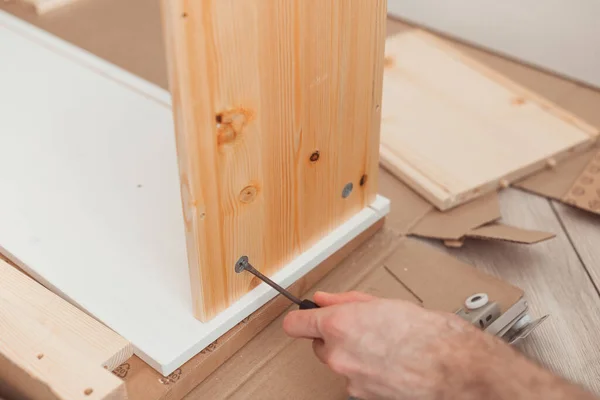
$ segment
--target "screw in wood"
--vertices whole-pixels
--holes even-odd
[[[352,192],[353,188],[353,184],[351,183],[347,183],[342,192],[342,197],[345,199],[349,197]]]
[[[249,259],[247,256],[243,256],[235,263],[235,272],[240,273],[244,271],[248,271],[276,290],[281,294],[286,297],[291,301],[300,306],[302,304],[302,300],[293,295],[289,292],[257,270],[249,263]]]

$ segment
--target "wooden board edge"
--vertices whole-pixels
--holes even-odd
[[[19,266],[18,260],[0,246],[0,263],[22,275],[25,282],[29,281],[33,284],[32,293],[45,297],[47,301],[53,304],[57,304],[56,300],[64,300],[64,307],[56,310],[53,313],[47,312],[44,317],[49,320],[55,315],[59,315],[63,318],[75,318],[95,324],[95,333],[102,336],[103,343],[107,343],[107,339],[110,335],[110,351],[106,353],[107,358],[101,358],[99,366],[111,371],[133,355],[134,350],[132,344],[127,340],[110,329],[79,307],[71,303],[68,299],[64,299],[53,291],[47,288],[33,277],[25,272],[23,268]],[[89,342],[98,344],[100,336],[96,336],[96,340]],[[95,354],[101,354],[97,348]],[[0,268],[5,267],[1,264]]]
[[[453,201],[448,192],[438,185],[432,180],[414,170],[383,143],[380,144],[380,165],[397,178],[408,185],[411,189],[415,191],[438,209],[443,210],[451,208]],[[430,185],[424,185],[419,181],[419,177],[425,178]],[[409,170],[402,170],[398,164],[403,164],[409,167]]]
[[[22,1],[31,5],[35,10],[36,14],[41,15],[67,5],[71,3],[78,1],[76,0],[22,0]]]
[[[382,144],[380,154],[380,164],[386,169],[399,179],[407,184],[420,195],[441,211],[445,211],[483,196],[497,190],[504,188],[508,185],[548,168],[552,168],[563,161],[593,147],[596,143],[595,139],[590,139],[580,144],[550,156],[541,160],[537,160],[529,165],[512,172],[504,176],[497,177],[496,179],[478,187],[464,192],[456,193],[451,195],[442,191],[436,186],[435,192],[430,191],[426,186],[420,184],[414,177],[397,167],[395,163],[399,161],[399,158],[394,156],[391,151]],[[434,193],[444,193],[445,196],[441,198],[436,198]]]
[[[425,30],[417,28],[414,32],[422,38],[447,53],[459,59],[459,61],[478,71],[487,77],[507,88],[526,98],[539,104],[542,108],[566,122],[574,126],[583,131],[592,138],[597,138],[600,134],[600,129],[586,122],[582,119],[553,102],[533,91],[525,87],[490,67],[455,48],[433,34]]]
[[[182,398],[199,384],[288,308],[290,304],[287,299],[279,295],[256,311],[200,353],[167,377],[163,376],[135,355],[116,369],[113,373],[124,380],[130,400],[177,400]],[[351,253],[369,239],[383,227],[386,217],[382,217],[376,222],[288,288],[294,294],[299,296],[323,278]]]

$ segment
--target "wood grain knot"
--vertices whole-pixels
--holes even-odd
[[[238,108],[218,113],[215,118],[217,125],[217,137],[218,145],[228,144],[234,142],[243,131],[251,120],[252,120],[253,114],[250,110],[243,108]]]
[[[258,189],[254,186],[249,186],[245,187],[240,193],[239,198],[242,203],[247,204],[252,203],[255,199],[257,195],[258,191]]]
[[[361,177],[361,178],[359,182],[360,186],[362,187],[367,183],[368,179],[368,175],[364,174]]]
[[[315,151],[311,154],[310,159],[309,157],[310,162],[314,163],[318,161],[320,158],[320,153],[317,149],[317,151]]]

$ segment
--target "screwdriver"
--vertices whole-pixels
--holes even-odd
[[[294,303],[298,305],[301,310],[320,308],[317,304],[312,301],[305,299],[306,300],[301,300],[297,297],[293,295],[288,291],[277,284],[254,268],[249,262],[248,256],[243,256],[236,262],[235,269],[236,273],[240,273],[244,271],[248,271],[276,290],[281,294],[286,297]]]

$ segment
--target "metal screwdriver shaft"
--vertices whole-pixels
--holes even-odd
[[[297,297],[293,295],[288,291],[277,284],[254,268],[249,262],[248,256],[243,256],[236,262],[235,269],[236,273],[240,273],[244,271],[248,271],[276,290],[281,294],[300,307],[300,309],[310,309],[319,308],[317,304],[309,300],[302,300]]]

